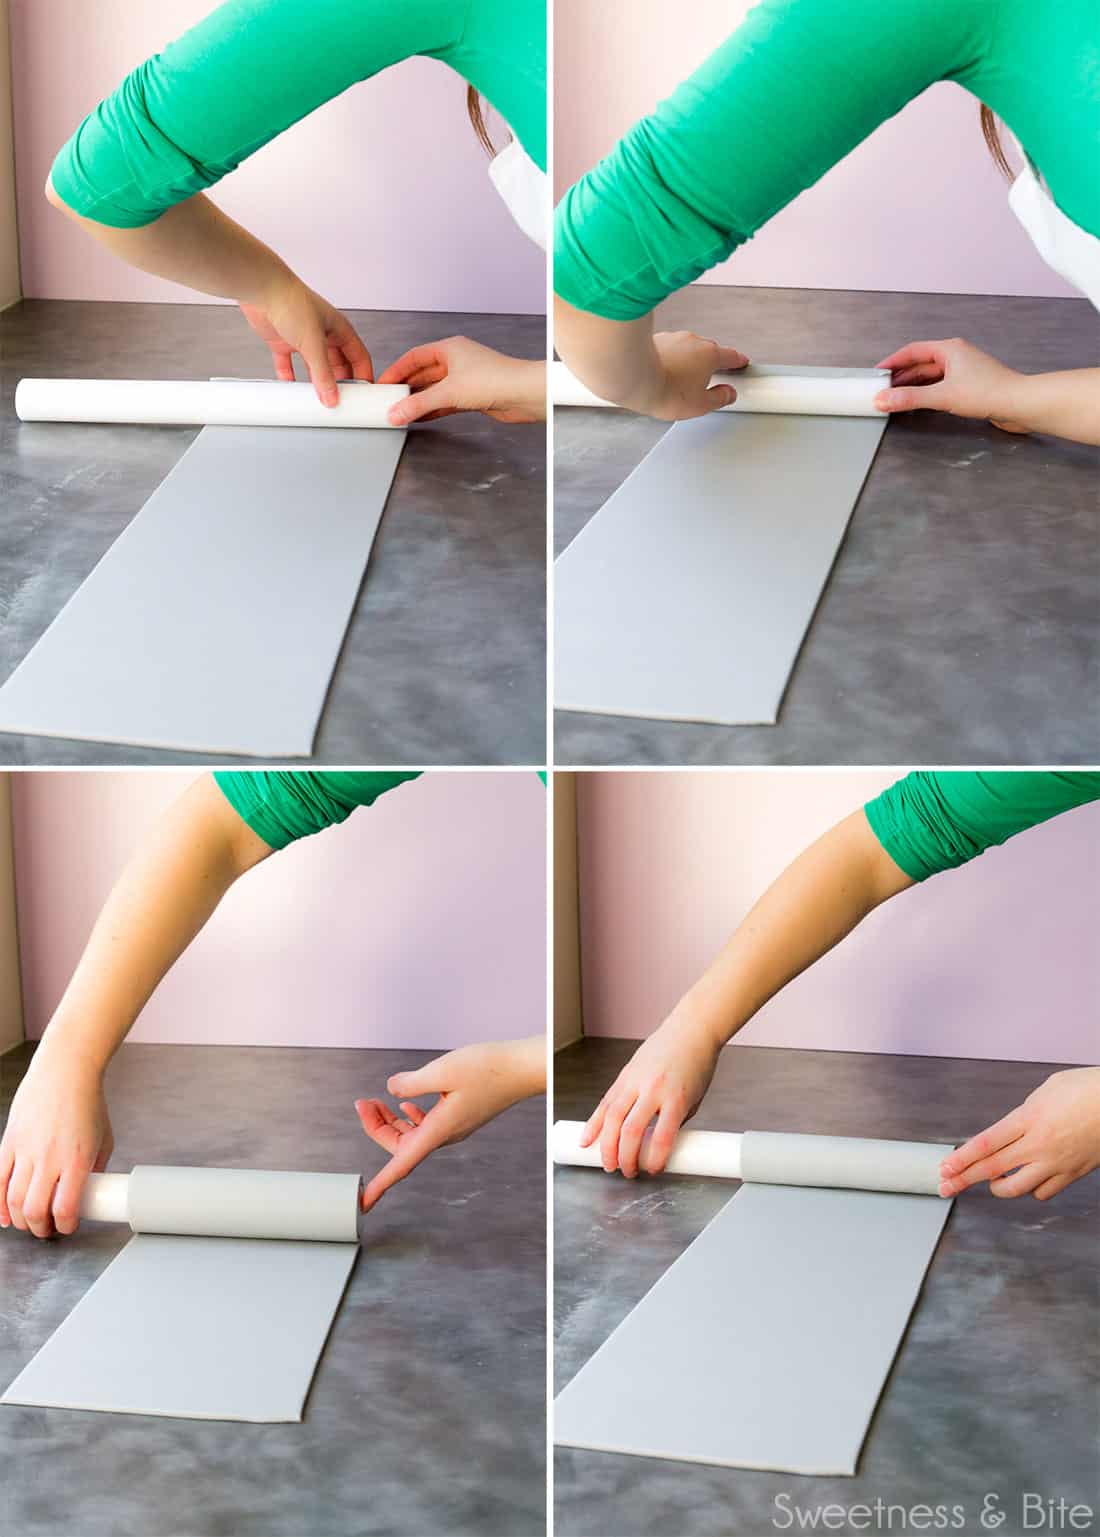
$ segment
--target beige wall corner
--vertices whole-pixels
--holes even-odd
[[[11,804],[11,773],[1,773],[0,778],[0,1054],[23,1041],[23,1027],[16,903]]]
[[[0,311],[21,298],[16,204],[10,45],[8,0],[0,0]]]
[[[576,773],[556,771],[554,778],[554,1049],[558,1050],[582,1037],[583,1031],[582,1013],[577,842],[577,812]]]

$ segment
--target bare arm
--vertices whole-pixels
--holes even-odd
[[[371,356],[347,318],[311,289],[271,250],[200,193],[176,205],[145,226],[120,229],[84,218],[68,207],[47,180],[46,199],[114,255],[138,269],[211,295],[237,300],[247,320],[270,347],[279,379],[293,380],[293,355],[300,352],[323,404],[338,404],[337,379],[373,379]]]
[[[13,1102],[0,1147],[0,1225],[28,1228],[39,1236],[75,1230],[86,1174],[105,1164],[111,1149],[111,1131],[101,1088],[104,1069],[165,974],[201,930],[234,880],[272,852],[227,803],[211,775],[195,782],[174,805],[128,863],[106,901],[79,962]]]
[[[695,1111],[711,1081],[721,1047],[778,991],[836,945],[874,908],[914,883],[881,847],[861,809],[839,823],[796,859],[766,891],[700,979],[687,992],[661,1026],[641,1046],[601,1100],[587,1124],[583,1140],[587,1146],[599,1138],[604,1168],[637,1175],[642,1137],[655,1117],[656,1123],[645,1164],[650,1173],[662,1170],[682,1123]]]

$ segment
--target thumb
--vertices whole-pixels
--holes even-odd
[[[408,1098],[429,1093],[438,1093],[443,1091],[443,1074],[438,1070],[441,1059],[437,1059],[416,1070],[400,1072],[390,1077],[387,1082],[387,1092],[395,1098]]]
[[[708,411],[719,410],[732,403],[737,399],[737,393],[735,388],[726,384],[710,386],[705,393]]]
[[[325,407],[336,407],[339,403],[339,393],[328,354],[328,345],[323,331],[319,327],[315,333],[311,332],[301,345],[300,350],[309,370],[311,379],[319,399]]]
[[[406,426],[436,411],[453,409],[455,402],[447,379],[442,379],[434,385],[410,395],[392,406],[388,414],[388,419],[393,426]]]
[[[873,404],[881,411],[891,413],[924,409],[945,409],[940,392],[941,385],[934,385],[887,388],[876,394]]]

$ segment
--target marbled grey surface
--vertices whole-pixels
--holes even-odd
[[[545,1102],[539,1098],[516,1107],[461,1144],[438,1151],[362,1220],[362,1252],[319,1365],[302,1424],[268,1426],[173,1420],[0,1406],[0,1533],[34,1537],[416,1537],[428,1533],[536,1537],[545,1531]],[[375,1172],[384,1155],[362,1135],[353,1099],[382,1094],[388,1074],[426,1061],[431,1054],[391,1050],[275,1049],[127,1044],[109,1069],[108,1094],[118,1144],[110,1167],[123,1171],[140,1162]],[[42,1242],[14,1230],[0,1233],[0,1378],[5,1386],[57,1326],[127,1239],[129,1229],[87,1227],[72,1238]],[[30,1052],[21,1047],[0,1062],[0,1110],[4,1115]]]
[[[562,764],[1080,764],[1100,759],[1100,715],[1088,705],[1100,692],[1100,451],[1053,438],[1012,436],[981,422],[921,411],[891,420],[798,660],[775,726],[727,727],[557,712],[555,760]],[[1100,364],[1100,318],[1088,301],[694,286],[668,300],[657,316],[662,329],[696,329],[765,362],[872,366],[906,341],[959,335],[1028,373]],[[663,433],[666,424],[606,410],[562,409],[555,421],[555,547],[564,549]]]
[[[470,413],[411,429],[331,686],[311,761],[318,765],[371,764],[544,763],[545,759],[545,426],[507,426]],[[265,377],[271,372],[269,353],[232,306],[24,301],[0,317],[0,679],[7,677],[192,441],[197,428],[19,423],[13,409],[14,386],[21,376],[201,378],[219,374]],[[544,356],[543,317],[353,311],[352,318],[381,369],[411,346],[460,332],[515,356]],[[213,762],[193,754],[0,734],[0,765]],[[258,550],[255,580],[263,581],[263,551]]]
[[[894,1532],[922,1529],[883,1514],[814,1528],[790,1524],[780,1494],[803,1511],[861,1504],[964,1506],[963,1525],[924,1529],[1021,1536],[1023,1492],[1089,1504],[1098,1515],[1083,1531],[1100,1532],[1100,1471],[1096,1441],[1100,1388],[1100,1171],[1074,1184],[1051,1202],[997,1200],[984,1187],[957,1200],[874,1417],[855,1478],[800,1477],[558,1448],[555,1454],[555,1537],[723,1537],[791,1530]],[[1055,1069],[1052,1065],[734,1046],[725,1052],[693,1127],[714,1130],[769,1130],[951,1142],[963,1140],[1011,1109]],[[734,1182],[672,1176],[628,1182],[593,1170],[558,1168],[554,1175],[556,1381],[563,1386],[739,1187]],[[591,1038],[556,1055],[555,1117],[584,1120],[638,1043]],[[1000,1528],[980,1523],[984,1497],[994,1490],[1008,1518]]]

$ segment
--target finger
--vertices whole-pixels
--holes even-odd
[[[910,366],[893,372],[891,382],[892,386],[904,386],[921,383],[938,382],[944,378],[944,371],[938,363],[925,363]]]
[[[405,1114],[413,1124],[417,1126],[421,1124],[425,1118],[427,1113],[418,1105],[411,1101],[406,1101],[401,1103],[400,1107]]]
[[[440,1115],[433,1126],[434,1110],[441,1107],[433,1107],[433,1111],[414,1135],[403,1138],[397,1152],[365,1188],[362,1201],[362,1210],[366,1212],[395,1184],[402,1180],[446,1139],[446,1119]]]
[[[749,364],[749,358],[738,350],[730,347],[718,347],[716,358],[715,371],[740,370]]]
[[[397,402],[388,412],[388,420],[395,426],[405,426],[428,417],[432,413],[455,410],[455,402],[451,396],[449,383],[445,380]]]
[[[722,384],[709,387],[705,392],[706,410],[711,411],[719,410],[735,401],[737,397],[736,389],[729,385]]]
[[[394,1126],[392,1114],[376,1100],[356,1101],[355,1105],[363,1130],[367,1136],[391,1155],[396,1152],[401,1136]]]
[[[88,1168],[77,1164],[72,1164],[62,1174],[53,1195],[52,1208],[53,1221],[58,1232],[67,1235],[75,1232],[79,1224],[81,1198],[86,1184]]]
[[[600,1137],[601,1154],[603,1167],[606,1172],[612,1172],[619,1167],[619,1144],[622,1124],[632,1108],[637,1096],[633,1089],[621,1091],[619,1095],[611,1100],[606,1111]]]
[[[53,1233],[52,1204],[57,1178],[56,1171],[44,1168],[36,1169],[23,1200],[23,1214],[27,1227],[36,1237],[47,1238]]]
[[[446,362],[437,343],[422,345],[409,350],[389,365],[378,378],[379,384],[396,384],[409,382],[412,375],[420,369],[437,366],[446,371]]]
[[[684,1119],[682,1102],[672,1097],[662,1105],[646,1153],[645,1166],[650,1174],[658,1174],[662,1172],[672,1151],[678,1133]]]
[[[939,343],[934,341],[921,341],[906,344],[874,366],[879,369],[896,369],[918,363],[937,361],[943,362]]]
[[[605,1094],[585,1124],[580,1137],[580,1146],[587,1147],[599,1136],[603,1123],[609,1096]]]
[[[991,1182],[989,1188],[992,1194],[999,1198],[1013,1198],[1033,1191],[1048,1178],[1049,1170],[1033,1163],[1027,1164],[1008,1176]]]
[[[271,354],[277,379],[283,382],[295,382],[292,353],[288,349],[271,347]]]
[[[335,379],[339,381],[350,379],[352,375],[352,371],[342,351],[337,347],[330,345],[328,349],[329,364]]]
[[[301,346],[300,350],[309,370],[311,380],[320,401],[325,407],[335,407],[339,402],[339,394],[328,357],[328,350],[322,332],[308,337]]]
[[[374,378],[373,361],[369,351],[351,323],[345,316],[340,316],[340,322],[330,336],[330,342],[334,341],[350,367],[354,378],[368,382],[372,382]]]
[[[14,1155],[9,1149],[0,1147],[0,1228],[8,1228],[11,1224],[11,1218],[7,1202],[7,1191],[14,1163]]]
[[[438,1058],[417,1069],[400,1072],[391,1076],[386,1083],[387,1091],[397,1100],[425,1094],[441,1092],[444,1086],[443,1082],[445,1070],[440,1067],[443,1058]]]
[[[22,1212],[23,1200],[33,1174],[33,1165],[26,1160],[17,1158],[8,1184],[7,1203],[12,1224],[15,1228],[25,1231],[28,1226]]]
[[[941,1161],[940,1174],[949,1177],[959,1174],[975,1161],[989,1157],[1020,1138],[1027,1128],[1027,1120],[1022,1107],[1017,1107],[1005,1116],[964,1143]]]
[[[1050,1177],[1037,1186],[1033,1193],[1036,1199],[1043,1201],[1050,1199],[1071,1184],[1076,1176],[1070,1174],[1060,1173]]]
[[[103,1172],[106,1168],[115,1146],[113,1132],[108,1128],[102,1140],[99,1152],[93,1166],[93,1172]]]
[[[944,405],[943,386],[939,384],[931,384],[916,387],[888,388],[881,391],[875,396],[873,403],[883,413],[894,413],[925,409],[942,409]]]
[[[441,366],[432,366],[419,370],[410,376],[406,382],[412,392],[423,389],[438,382],[442,379],[447,377],[447,370]]]
[[[624,1120],[619,1139],[619,1168],[626,1178],[635,1178],[639,1171],[639,1154],[644,1133],[657,1111],[658,1106],[654,1097],[648,1096],[639,1096],[629,1114]]]
[[[990,1157],[974,1162],[957,1175],[947,1178],[941,1175],[940,1194],[944,1196],[955,1195],[977,1184],[1003,1176],[1027,1160],[1022,1138]]]

